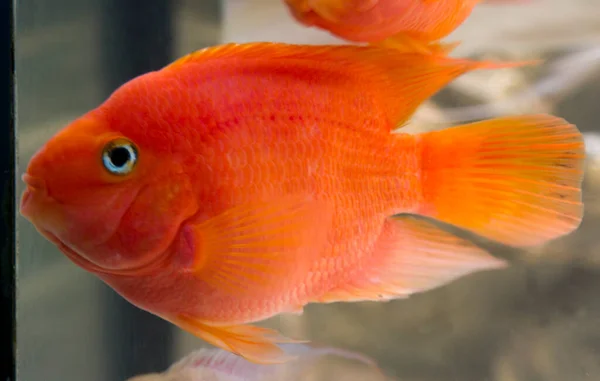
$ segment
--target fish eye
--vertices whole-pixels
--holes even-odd
[[[104,147],[102,157],[103,165],[108,172],[115,175],[127,175],[133,170],[137,162],[138,155],[136,146],[131,142],[129,140],[120,138],[110,142]]]

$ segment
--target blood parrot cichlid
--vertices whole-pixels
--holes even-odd
[[[447,36],[465,21],[477,4],[482,3],[502,4],[527,3],[532,0],[363,0],[284,0],[293,17],[303,25],[317,27],[328,31],[332,34],[344,39],[356,42],[382,43],[402,49],[428,51],[449,51],[457,44],[443,44],[438,41]]]
[[[282,313],[300,313],[307,303],[396,299],[436,287],[473,272],[501,267],[507,264],[464,239],[453,236],[426,219],[397,214],[414,214],[436,219],[512,246],[539,245],[577,229],[582,216],[581,188],[584,147],[578,128],[550,114],[507,117],[420,134],[392,133],[392,129],[405,124],[418,106],[453,79],[471,70],[496,67],[494,63],[452,58],[445,55],[410,53],[373,46],[310,46],[269,43],[219,45],[190,54],[160,70],[142,75],[121,86],[102,104],[54,135],[32,158],[22,179],[27,185],[21,200],[21,213],[74,263],[95,274],[130,302],[161,317],[211,343],[257,363],[278,363],[290,358],[276,344],[293,341],[272,330],[246,324]]]

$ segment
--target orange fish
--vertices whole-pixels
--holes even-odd
[[[428,54],[409,53],[372,46],[307,46],[272,43],[224,44],[190,54],[159,70],[135,78],[116,90],[103,104],[70,124],[47,142],[31,160],[23,179],[27,186],[21,200],[21,213],[77,265],[97,275],[130,302],[163,318],[209,342],[258,363],[276,363],[289,359],[276,344],[292,341],[269,329],[246,325],[282,313],[300,313],[307,303],[396,299],[433,288],[475,271],[505,266],[505,262],[421,218],[394,216],[403,212],[431,217],[513,246],[538,245],[573,231],[583,216],[580,191],[584,153],[582,138],[576,127],[559,118],[546,115],[508,117],[419,134],[392,133],[393,129],[406,123],[417,107],[453,79],[473,69],[496,68],[495,64]]]
[[[471,13],[473,9],[482,0],[284,0],[294,19],[307,26],[314,26],[328,31],[341,38],[356,42],[385,43],[400,49],[448,52],[458,44],[443,44],[438,42],[459,27]],[[490,3],[523,3],[531,0],[486,0]]]

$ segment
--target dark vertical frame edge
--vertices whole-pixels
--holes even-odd
[[[5,21],[1,23],[3,29],[2,38],[3,50],[7,56],[3,59],[6,66],[4,71],[5,85],[0,87],[6,89],[8,98],[1,103],[4,104],[6,123],[3,135],[0,139],[0,173],[2,184],[0,188],[1,216],[0,271],[0,304],[1,308],[0,335],[0,381],[16,381],[16,259],[17,255],[16,220],[16,119],[15,108],[16,99],[15,84],[15,22],[16,0],[8,0],[0,3],[2,7],[1,15]]]

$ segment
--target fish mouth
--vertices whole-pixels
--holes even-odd
[[[168,265],[171,255],[169,250],[143,263],[131,267],[109,268],[101,266],[91,261],[64,242],[55,234],[51,230],[44,228],[39,214],[45,212],[40,209],[40,205],[57,204],[61,203],[49,195],[46,185],[43,179],[24,173],[21,178],[27,187],[23,193],[20,206],[20,213],[33,224],[40,233],[43,236],[51,242],[74,263],[87,271],[99,274],[126,276],[136,276],[153,274],[163,269]]]
[[[25,172],[22,176],[22,181],[26,184],[26,188],[23,193],[21,198],[20,207],[20,213],[25,217],[30,220],[32,219],[34,206],[32,206],[33,202],[34,194],[37,194],[38,197],[44,198],[48,198],[47,188],[43,179],[32,176]]]
[[[132,276],[151,275],[165,268],[165,267],[170,261],[171,256],[168,250],[164,253],[141,265],[133,267],[123,268],[104,268],[94,263],[75,251],[59,239],[56,235],[45,229],[37,227],[38,229],[43,236],[58,247],[60,251],[64,254],[73,262],[80,267],[90,272],[100,274],[122,276]]]
[[[33,176],[28,173],[23,173],[22,178],[23,182],[30,188],[35,189],[45,189],[45,182],[40,178]]]

